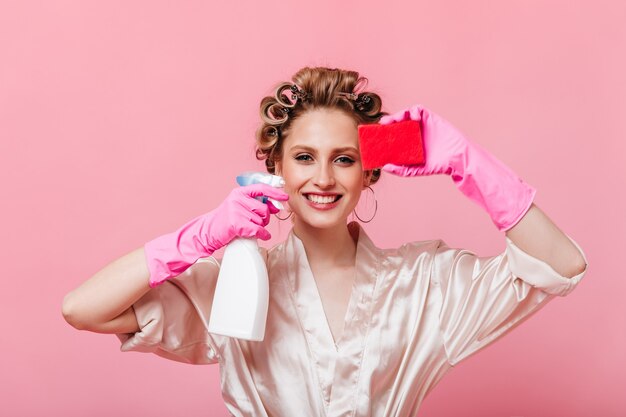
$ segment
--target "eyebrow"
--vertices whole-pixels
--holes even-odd
[[[348,151],[353,151],[357,153],[359,152],[357,148],[350,146],[338,148],[333,149],[333,153],[338,153]],[[316,151],[317,150],[313,148],[308,146],[302,145],[295,145],[290,148],[290,150],[299,149],[305,150],[315,154]]]

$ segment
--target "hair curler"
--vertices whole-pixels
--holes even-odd
[[[269,282],[266,264],[257,244],[257,239],[239,237],[234,239],[226,246],[219,273],[209,321],[209,332],[226,336],[253,341],[262,341],[264,337],[269,299]],[[282,177],[266,173],[248,171],[237,176],[237,183],[241,186],[262,183],[276,187],[281,187],[285,184]],[[283,209],[282,203],[265,196],[258,196],[257,199],[265,203],[269,199],[276,208]]]

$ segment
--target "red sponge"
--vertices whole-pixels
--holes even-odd
[[[420,126],[419,121],[409,120],[405,120],[384,125],[376,124],[359,125],[358,130],[360,150],[362,161],[363,170],[368,170],[381,167],[387,163],[392,163],[398,165],[408,165],[421,164],[425,162]]]

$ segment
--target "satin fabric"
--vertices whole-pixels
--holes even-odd
[[[302,241],[291,231],[285,241],[265,252],[270,280],[270,298],[265,339],[260,342],[246,341],[208,333],[207,327],[220,261],[212,257],[202,259],[177,277],[151,290],[133,306],[141,330],[134,334],[119,334],[122,351],[152,352],[169,359],[196,364],[219,364],[222,394],[227,409],[233,416],[414,416],[425,396],[453,366],[491,343],[525,320],[556,296],[565,296],[573,290],[587,270],[572,278],[562,277],[546,263],[525,253],[506,238],[506,250],[497,256],[479,257],[469,250],[450,248],[441,240],[414,241],[393,249],[377,248],[357,222],[351,222],[348,227],[357,244],[356,259],[356,276],[345,318],[344,331],[339,341],[334,342]]]

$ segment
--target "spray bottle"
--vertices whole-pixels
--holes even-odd
[[[264,337],[269,299],[269,286],[268,273],[264,258],[259,249],[256,238],[243,238],[239,237],[232,240],[226,247],[221,264],[211,311],[208,330],[212,333],[243,339],[255,341],[262,341]],[[261,172],[248,171],[237,176],[237,183],[241,186],[262,183],[276,187],[282,187],[285,183],[281,177]],[[265,196],[255,197],[263,202],[270,200],[277,209],[284,209],[281,203]]]

